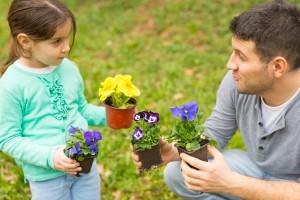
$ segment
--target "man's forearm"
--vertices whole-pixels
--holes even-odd
[[[240,197],[247,200],[280,200],[300,200],[300,183],[291,182],[283,181],[271,181],[265,180],[244,176],[237,173],[233,180],[233,184],[231,186],[228,190],[228,193],[234,196]]]

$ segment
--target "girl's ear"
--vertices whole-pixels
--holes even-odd
[[[288,70],[288,64],[285,58],[280,56],[273,58],[273,66],[274,64],[273,68],[274,76],[278,78],[284,75]]]
[[[24,50],[29,51],[31,48],[31,40],[26,34],[22,33],[21,33],[17,35],[17,39],[19,43],[22,47]]]

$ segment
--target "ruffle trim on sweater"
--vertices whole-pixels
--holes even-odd
[[[55,118],[59,120],[63,120],[67,119],[68,115],[68,105],[64,98],[64,94],[63,91],[64,89],[62,84],[61,83],[61,76],[58,74],[51,74],[46,77],[38,77],[44,84],[46,86],[46,90],[52,104],[53,105],[51,105],[53,109],[57,110],[57,113],[55,114]]]

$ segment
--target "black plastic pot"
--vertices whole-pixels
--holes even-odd
[[[80,163],[80,168],[81,166],[82,170],[78,172],[76,176],[80,176],[79,173],[86,173],[86,174],[90,172],[94,159],[95,158],[98,156],[96,155],[92,156],[87,156],[83,158],[85,159],[81,161],[77,161]]]
[[[199,159],[203,161],[208,162],[208,154],[207,145],[210,143],[205,143],[207,144],[202,145],[201,148],[195,151],[188,151],[182,148],[175,145],[175,146],[177,149],[179,154],[184,153],[185,153],[191,156]],[[195,169],[197,168],[195,168],[188,164],[190,167]]]
[[[146,171],[157,168],[163,161],[162,160],[160,150],[160,145],[158,142],[158,144],[154,146],[150,149],[147,149],[144,151],[135,150],[135,151],[138,155],[142,163],[142,168],[139,170],[144,171]]]

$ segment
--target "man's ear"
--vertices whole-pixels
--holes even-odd
[[[273,70],[274,76],[278,78],[284,75],[288,70],[288,64],[285,58],[280,56],[273,58]]]
[[[17,35],[17,39],[19,43],[22,47],[24,50],[29,51],[31,48],[31,40],[26,34],[22,33],[21,33]]]

